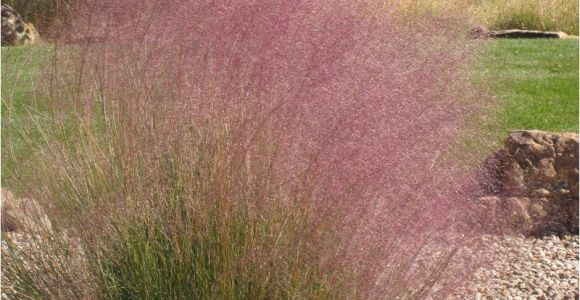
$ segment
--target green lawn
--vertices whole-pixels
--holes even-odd
[[[578,131],[578,40],[557,40],[553,39],[515,40],[488,40],[479,59],[481,64],[477,66],[497,102],[495,130],[504,136],[509,129],[537,129],[549,131]]]
[[[1,141],[2,151],[2,185],[8,184],[13,175],[18,172],[24,175],[34,171],[29,166],[34,163],[33,159],[35,151],[34,142],[42,139],[35,123],[45,124],[50,115],[50,106],[45,93],[46,88],[38,76],[50,69],[45,63],[52,52],[51,47],[46,45],[37,46],[2,47],[1,56],[1,109],[2,137]]]
[[[487,145],[491,150],[497,148],[510,129],[537,129],[553,131],[578,131],[578,40],[493,40],[486,41],[481,53],[475,59],[474,67],[477,79],[485,83],[489,92],[496,98],[494,112],[485,119],[493,121],[477,126],[484,126],[492,135],[485,137]],[[39,82],[37,77],[50,68],[43,64],[52,53],[51,46],[39,46],[15,47],[2,47],[2,91],[2,183],[9,186],[14,174],[19,173],[19,179],[29,178],[28,173],[33,172],[35,149],[34,144],[42,138],[36,127],[35,122],[42,126],[50,123],[51,109],[49,102],[45,96],[48,84]]]

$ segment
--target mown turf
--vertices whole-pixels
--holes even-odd
[[[29,173],[33,171],[28,165],[33,164],[34,148],[34,141],[40,141],[41,135],[35,124],[42,125],[50,115],[50,110],[45,88],[39,79],[39,75],[48,69],[46,63],[52,52],[50,45],[38,45],[36,46],[8,47],[2,47],[1,54],[1,109],[2,137],[1,141],[2,149],[2,184],[5,185],[9,179],[13,178],[16,172]]]
[[[488,40],[481,54],[479,68],[481,79],[488,84],[489,90],[496,99],[497,108],[495,114],[496,123],[492,128],[500,134],[505,136],[505,132],[512,129],[537,129],[549,131],[578,131],[578,40],[554,40],[550,39],[510,40]]]
[[[487,85],[491,94],[496,98],[496,106],[492,116],[486,116],[491,122],[481,125],[488,131],[492,131],[490,145],[496,147],[510,129],[538,129],[552,131],[578,131],[578,40],[537,40],[498,40],[486,41],[480,54],[475,60],[474,66],[476,77]],[[50,45],[21,47],[2,47],[2,180],[2,184],[8,184],[17,172],[20,179],[27,178],[26,173],[33,172],[35,141],[40,141],[41,136],[34,122],[43,125],[51,115],[51,108],[45,95],[47,88],[39,85],[38,76],[50,66],[43,65],[52,52]]]

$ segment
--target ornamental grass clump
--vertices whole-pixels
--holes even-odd
[[[529,1],[517,0],[502,1],[496,0],[484,0],[473,7],[474,14],[488,27],[493,30],[512,29],[522,29],[552,31],[563,31],[568,34],[573,35],[578,35],[579,5],[578,1],[570,0],[533,0]]]
[[[45,206],[56,228],[49,238],[73,250],[45,254],[45,260],[24,262],[6,255],[3,282],[12,286],[9,292],[63,298],[122,298],[169,299],[190,297],[255,299],[268,298],[419,298],[444,295],[460,282],[460,271],[470,272],[471,265],[452,266],[460,240],[446,237],[475,230],[463,217],[470,206],[468,198],[477,191],[467,169],[447,158],[453,149],[448,141],[458,134],[464,119],[476,110],[463,70],[472,48],[454,22],[440,19],[409,29],[372,1],[217,1],[87,0],[78,5],[73,23],[78,30],[61,38],[69,44],[57,44],[45,84],[53,109],[52,124],[44,128],[36,181],[19,183]],[[21,264],[44,264],[58,261],[58,272],[43,271],[42,280]],[[79,275],[66,280],[68,270]]]

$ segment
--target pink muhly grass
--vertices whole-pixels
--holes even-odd
[[[78,44],[59,47],[54,60],[72,60],[73,70],[59,68],[54,75],[53,100],[67,112],[74,113],[78,135],[66,141],[77,146],[50,152],[47,157],[60,160],[56,166],[47,166],[53,176],[45,177],[40,188],[47,199],[59,199],[60,216],[93,262],[87,266],[104,296],[121,297],[123,289],[139,296],[177,296],[186,290],[206,297],[215,294],[225,297],[271,297],[420,298],[448,293],[459,274],[449,274],[441,281],[461,240],[441,242],[440,236],[476,230],[463,220],[469,197],[478,191],[469,174],[451,160],[438,158],[451,151],[448,141],[458,134],[464,121],[475,109],[463,71],[472,47],[453,21],[433,20],[409,29],[373,1],[150,1],[84,1],[79,5],[74,24],[78,31],[64,38]],[[150,244],[152,253],[170,252],[159,257],[176,260],[157,264],[144,255],[143,261],[170,269],[171,279],[125,270],[123,264],[140,263],[118,253],[133,248],[144,254],[147,243],[138,242],[141,233]],[[146,278],[167,287],[138,294],[140,286],[122,286]],[[186,266],[209,263],[212,277],[204,278]],[[187,252],[196,247],[207,250],[211,261]],[[447,245],[437,256],[428,247]],[[113,273],[98,273],[105,265]],[[120,293],[106,294],[105,287]]]

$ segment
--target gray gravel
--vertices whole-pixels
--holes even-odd
[[[488,245],[481,251],[481,255],[488,255],[494,257],[494,261],[474,273],[474,278],[465,286],[457,290],[455,295],[450,299],[545,299],[579,299],[579,277],[579,235],[569,235],[561,238],[554,236],[549,236],[541,238],[526,238],[522,236],[484,236],[480,238],[483,245]]]

